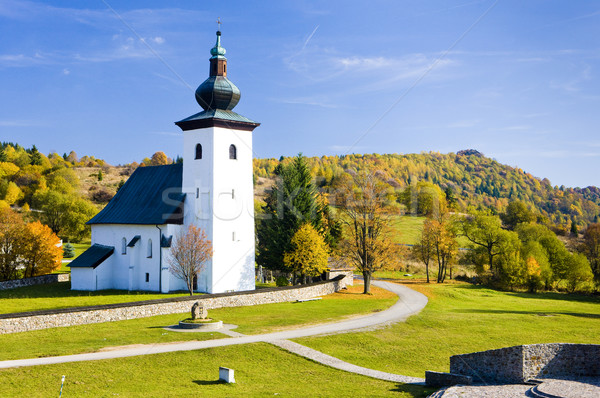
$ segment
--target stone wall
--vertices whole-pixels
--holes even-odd
[[[600,345],[556,343],[557,344],[545,344],[525,345],[460,355],[450,357],[450,372],[470,376],[477,382],[522,383],[533,378],[574,377],[600,376]]]
[[[13,314],[0,314],[0,334],[13,333],[50,328],[133,319],[168,314],[189,312],[194,302],[199,301],[207,309],[265,304],[295,301],[301,299],[306,299],[333,293],[343,289],[349,280],[341,275],[332,280],[319,282],[308,285],[261,289],[252,291],[201,295],[138,302],[42,311]]]
[[[60,282],[68,282],[70,279],[70,274],[66,273],[64,274],[50,274],[27,278],[6,281],[0,282],[0,290],[5,290],[34,285],[45,284]]]
[[[342,275],[346,280],[346,285],[348,286],[352,286],[353,284],[353,280],[354,274],[352,269],[349,269],[346,268],[342,269],[330,269],[327,274],[327,279],[333,279],[340,275]]]

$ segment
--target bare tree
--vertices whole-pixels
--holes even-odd
[[[387,187],[370,174],[362,172],[356,175],[341,188],[340,195],[341,204],[345,215],[342,219],[346,227],[345,238],[342,242],[341,249],[344,257],[362,272],[364,280],[364,294],[370,293],[370,283],[373,272],[396,263],[397,249],[390,238],[389,218],[386,212],[387,202]]]
[[[212,243],[208,240],[204,230],[191,224],[187,230],[180,231],[176,236],[175,240],[170,249],[170,256],[166,259],[170,267],[170,272],[178,278],[183,280],[186,284],[190,295],[193,295],[194,280],[203,269],[207,261],[211,259],[213,254]]]

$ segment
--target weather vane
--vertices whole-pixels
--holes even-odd
[[[222,25],[220,18],[221,17],[217,18],[218,30],[219,31],[220,31],[221,23]]]

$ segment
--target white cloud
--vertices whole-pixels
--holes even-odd
[[[0,127],[34,127],[41,126],[45,125],[43,123],[39,121],[29,120],[0,120]]]
[[[156,37],[155,37],[151,39],[154,43],[159,44],[161,44],[165,43],[165,39],[162,37],[158,36]]]
[[[63,74],[66,75],[70,75],[71,71],[69,69],[65,68],[64,70],[63,68]]]

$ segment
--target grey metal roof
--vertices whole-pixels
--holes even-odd
[[[217,126],[217,127],[234,128],[251,131],[261,124],[230,110],[216,109],[209,109],[191,116],[175,123],[177,125],[184,131],[201,128]]]
[[[86,224],[129,224],[148,225],[183,224],[183,207],[185,195],[182,191],[182,163],[164,166],[138,167],[127,181],[103,210],[90,220]]]
[[[235,112],[230,110],[214,109],[210,109],[198,113],[175,123],[187,122],[187,121],[207,119],[214,118],[222,120],[227,120],[237,122],[254,123],[258,123],[241,115]]]
[[[66,266],[73,268],[74,267],[90,267],[95,268],[103,262],[114,253],[114,246],[107,246],[98,244],[94,244]]]

